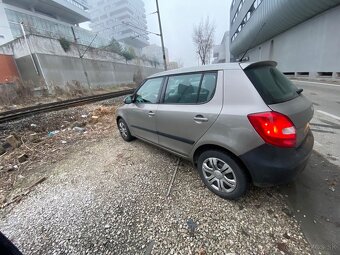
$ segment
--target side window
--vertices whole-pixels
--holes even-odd
[[[157,103],[158,98],[160,91],[162,85],[163,77],[159,78],[156,78],[147,80],[139,89],[136,94],[136,103],[150,103],[154,104]]]
[[[173,103],[184,104],[192,104],[197,102],[197,97],[201,80],[202,74],[186,74],[188,75],[169,76],[168,82],[165,94],[164,103],[168,103],[173,104]]]
[[[192,74],[173,76],[169,77],[164,99],[164,103],[173,104],[189,104],[204,103],[210,101],[214,94],[216,85],[217,73],[208,73],[202,74],[198,73],[196,74]]]
[[[217,74],[215,73],[206,73],[203,78],[200,90],[198,99],[198,103],[202,103],[210,101],[214,95],[215,90],[216,86]]]

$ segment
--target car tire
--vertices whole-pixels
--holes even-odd
[[[117,123],[119,132],[120,132],[121,136],[125,141],[129,142],[133,140],[134,140],[134,138],[131,134],[127,124],[124,120],[125,119],[120,118]]]
[[[237,162],[238,161],[224,152],[216,150],[209,150],[204,152],[198,157],[197,166],[198,171],[203,182],[208,188],[212,192],[225,199],[236,200],[240,198],[245,195],[249,188],[249,179],[243,168],[241,164]]]

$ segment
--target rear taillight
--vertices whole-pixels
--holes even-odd
[[[266,143],[276,146],[281,147],[294,147],[296,143],[296,130],[294,125],[290,119],[286,116],[280,113],[271,111],[269,112],[264,112],[251,114],[247,115],[250,122],[259,135],[263,138]]]

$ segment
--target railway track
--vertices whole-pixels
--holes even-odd
[[[39,105],[8,111],[4,112],[0,112],[0,123],[4,123],[10,121],[22,118],[33,115],[38,113],[42,113],[61,110],[64,109],[83,105],[99,101],[101,101],[126,95],[133,93],[134,89],[129,89],[131,90],[126,90],[114,92],[91,96],[67,100],[60,102],[56,102]]]

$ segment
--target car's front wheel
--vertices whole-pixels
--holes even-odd
[[[133,140],[134,138],[131,134],[127,124],[126,123],[121,117],[118,121],[118,128],[122,138],[126,141],[128,142]]]
[[[249,181],[247,176],[241,165],[235,160],[227,154],[221,151],[215,150],[209,150],[202,153],[199,157],[197,163],[197,167],[201,178],[204,183],[212,192],[225,199],[237,199],[243,196],[247,191],[249,187]]]

